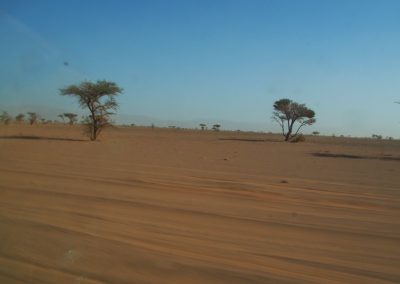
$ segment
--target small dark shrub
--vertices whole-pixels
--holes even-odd
[[[303,134],[299,134],[297,135],[292,138],[291,138],[290,142],[292,143],[296,143],[303,142],[306,140],[304,135]]]

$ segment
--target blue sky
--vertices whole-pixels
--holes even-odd
[[[58,96],[58,88],[85,80],[105,79],[117,82],[125,91],[119,98],[121,115],[145,115],[159,120],[182,121],[206,121],[212,123],[229,120],[231,128],[244,126],[252,130],[277,131],[278,127],[271,122],[272,105],[275,100],[287,97],[307,105],[316,111],[317,123],[307,130],[358,136],[369,136],[373,133],[400,138],[400,106],[393,103],[400,100],[400,1],[378,0],[374,1],[328,0],[288,0],[172,1],[110,1],[0,0],[0,109],[15,108],[24,105],[63,109],[78,112],[78,104],[71,98]]]

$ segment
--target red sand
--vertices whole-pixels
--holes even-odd
[[[279,136],[230,132],[213,132],[134,128],[107,129],[97,142],[84,141],[80,128],[60,125],[10,125],[0,127],[0,283],[400,283],[400,159],[400,141],[312,137],[300,144],[274,142]],[[355,155],[342,157],[317,157],[312,153]]]

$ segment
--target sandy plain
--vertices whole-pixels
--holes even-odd
[[[97,142],[86,141],[79,126],[53,125],[1,125],[0,130],[0,283],[284,283],[400,283],[400,141],[382,141],[363,139],[309,137],[305,143],[291,144],[279,142],[280,136],[239,132],[208,132],[167,129],[133,128],[117,128],[106,130]]]

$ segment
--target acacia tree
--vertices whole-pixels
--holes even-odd
[[[115,99],[115,96],[122,93],[122,89],[115,83],[102,80],[95,83],[87,81],[83,82],[78,85],[71,85],[60,90],[60,95],[67,95],[77,97],[79,101],[80,106],[89,110],[90,114],[84,118],[84,122],[87,126],[89,136],[92,141],[96,140],[101,131],[107,126],[111,124],[110,115],[115,114],[111,111],[116,111],[118,104]]]
[[[202,124],[199,124],[201,128],[201,130],[205,130],[205,129],[207,125],[204,123],[200,123]]]
[[[64,117],[68,118],[69,121],[67,122],[71,125],[73,125],[76,121],[77,123],[77,114],[71,113],[64,113],[63,116]]]
[[[33,112],[29,112],[27,113],[29,117],[28,119],[31,126],[32,125],[37,122],[38,118],[39,120],[39,115],[38,117],[37,113]]]
[[[1,115],[0,116],[0,122],[1,120],[4,124],[8,125],[11,122],[12,118],[8,113],[9,112],[3,111]]]
[[[16,122],[20,123],[24,121],[25,115],[22,113],[18,114],[15,118]]]
[[[56,116],[58,117],[63,121],[61,122],[65,123],[64,114],[60,114]]]
[[[212,129],[215,131],[219,131],[221,126],[220,124],[214,124]]]
[[[285,137],[285,141],[289,141],[289,140],[297,135],[299,131],[302,127],[307,125],[311,125],[316,122],[315,116],[315,112],[304,105],[306,104],[300,104],[289,99],[281,99],[277,101],[276,100],[273,106],[274,110],[272,118],[280,125],[282,131],[282,135]],[[296,121],[298,124],[297,130],[294,133],[294,128]]]

